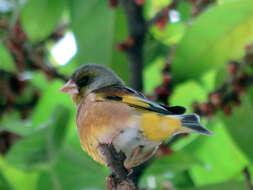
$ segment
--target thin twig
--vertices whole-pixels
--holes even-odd
[[[249,190],[253,190],[253,184],[251,182],[251,175],[248,169],[248,167],[245,167],[243,171],[244,176],[245,174],[245,179],[248,186],[248,188]]]
[[[53,39],[58,38],[58,35],[62,35],[64,34],[64,30],[65,30],[71,25],[68,23],[64,23],[60,25],[55,31],[50,34],[45,38],[38,42],[33,46],[37,47],[40,46],[51,40],[55,40]]]

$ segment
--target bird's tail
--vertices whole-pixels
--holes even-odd
[[[206,128],[205,127],[201,125],[199,116],[196,114],[183,114],[178,116],[180,119],[182,127],[186,129],[184,130],[187,132],[194,132],[210,136],[213,136],[214,134]]]

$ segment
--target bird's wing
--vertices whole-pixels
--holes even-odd
[[[170,115],[177,114],[182,114],[185,112],[185,108],[180,106],[173,106],[171,107],[158,104],[145,98],[141,93],[134,90],[128,87],[122,86],[110,86],[112,87],[107,87],[96,91],[96,101],[116,101],[128,104],[128,105],[137,109],[140,111],[144,111],[142,112],[149,111],[156,112],[160,114]]]

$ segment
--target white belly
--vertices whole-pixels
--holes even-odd
[[[137,165],[151,157],[156,150],[160,143],[161,142],[153,141],[149,140],[143,136],[142,132],[140,131],[138,127],[130,127],[126,129],[121,131],[117,137],[113,140],[113,144],[117,151],[122,151],[126,155],[125,166],[130,167],[136,166]]]

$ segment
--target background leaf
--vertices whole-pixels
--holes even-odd
[[[232,182],[228,182],[220,184],[211,185],[198,187],[196,188],[191,188],[181,189],[184,190],[240,190],[238,189],[243,190],[248,190],[248,188],[245,182],[244,182],[230,181]]]
[[[8,182],[2,174],[1,172],[0,175],[0,189],[7,190],[12,190],[12,189],[8,183]]]
[[[164,156],[166,157],[156,159],[145,172],[146,175],[161,175],[165,173],[172,172],[178,172],[186,170],[190,168],[195,165],[200,165],[202,164],[200,160],[193,155],[189,154],[185,152],[181,151],[182,152],[178,152],[171,154],[173,155]]]
[[[108,6],[107,1],[91,0],[86,0],[85,2],[81,0],[77,0],[71,4],[71,17],[73,30],[77,39],[78,45],[78,52],[77,56],[78,64],[80,65],[84,63],[93,63],[104,64],[112,68],[127,82],[128,80],[128,73],[124,71],[128,70],[125,54],[115,51],[115,43],[125,40],[127,37],[127,28],[125,16],[122,10],[118,9],[113,11]]]
[[[1,54],[0,59],[0,69],[3,69],[10,72],[14,72],[16,69],[15,70],[15,65],[9,53],[6,49],[3,43],[0,40],[0,50]]]
[[[241,149],[247,156],[251,161],[252,163],[253,161],[253,149],[249,148],[249,146],[251,143],[253,132],[252,124],[253,122],[252,114],[253,114],[252,109],[253,111],[253,101],[252,97],[246,96],[246,95],[241,97],[241,106],[237,107],[234,108],[232,114],[228,117],[223,115],[221,116],[223,121],[226,126],[227,131],[230,133],[234,140]]]
[[[20,169],[26,170],[38,167],[46,168],[51,166],[46,165],[54,161],[57,154],[61,147],[62,142],[65,135],[66,129],[68,122],[70,114],[69,115],[69,110],[64,107],[60,106],[55,108],[55,110],[50,121],[43,126],[43,128],[37,130],[33,133],[29,135],[25,138],[16,143],[8,153],[6,158],[8,162]]]
[[[174,59],[174,65],[172,69],[176,77],[175,80],[180,81],[191,78],[198,78],[210,69],[215,68],[225,67],[225,63],[230,59],[238,58],[243,55],[245,44],[249,43],[253,41],[253,2],[250,0],[244,0],[242,1],[232,1],[213,8],[198,17],[194,23],[187,31],[178,46]]]
[[[54,31],[57,26],[62,15],[64,10],[66,0],[42,0],[44,1],[36,0],[27,0],[25,4],[21,10],[21,21],[24,28],[29,37],[32,41],[39,41],[47,37]]]
[[[247,159],[227,133],[226,130],[222,124],[216,121],[213,121],[208,123],[207,127],[212,129],[212,130],[215,135],[216,136],[207,138],[204,136],[200,136],[187,147],[184,148],[185,151],[189,151],[189,153],[195,154],[197,158],[201,160],[205,164],[200,166],[193,166],[190,171],[190,173],[195,184],[200,185],[210,184],[215,183],[226,181],[240,174],[243,169],[248,163]]]
[[[57,189],[66,190],[73,189],[71,190],[90,189],[104,189],[105,183],[105,178],[107,174],[108,176],[108,171],[103,167],[86,156],[84,152],[79,152],[67,146],[65,146],[59,155],[58,159],[54,163],[49,170],[42,172],[39,178],[36,190],[50,189],[57,190]]]

